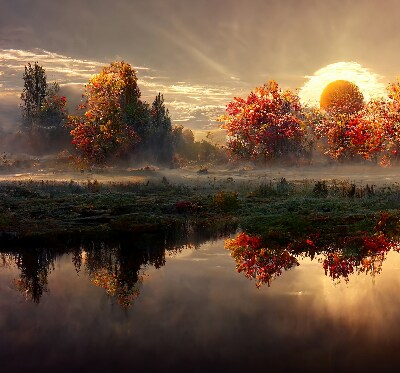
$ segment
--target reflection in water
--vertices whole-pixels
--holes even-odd
[[[14,285],[16,289],[25,295],[26,300],[31,300],[38,304],[44,292],[48,292],[48,274],[54,269],[54,265],[57,254],[52,249],[30,249],[17,252],[18,253],[1,253],[2,265],[6,267],[15,266],[20,270],[20,277],[14,280]]]
[[[299,265],[297,260],[287,249],[277,250],[271,250],[263,246],[262,241],[259,237],[254,236],[250,236],[244,233],[241,233],[234,239],[226,241],[226,248],[230,250],[232,255],[235,259],[238,272],[243,272],[247,278],[256,278],[256,286],[259,287],[264,283],[270,284],[272,280],[281,275],[283,270],[288,270],[294,266]]]
[[[88,275],[90,280],[94,285],[104,288],[107,294],[121,306],[125,308],[130,306],[139,295],[140,286],[143,280],[144,268],[149,265],[159,268],[165,264],[165,247],[153,242],[153,246],[148,246],[145,241],[141,241],[143,246],[137,247],[133,244],[120,244],[116,246],[109,246],[104,243],[87,245],[83,245],[72,250],[72,259],[75,269],[78,273],[82,270]],[[38,304],[43,294],[48,291],[48,276],[54,268],[56,259],[67,252],[62,250],[40,249],[27,249],[13,253],[1,253],[2,267],[17,267],[20,271],[20,276],[14,280],[15,288],[25,295],[26,301],[30,300]]]
[[[180,230],[176,228],[174,232],[167,232],[166,236],[146,235],[136,237],[132,240],[112,242],[98,242],[82,243],[79,247],[57,248],[27,248],[0,252],[0,267],[16,267],[20,272],[20,276],[13,281],[13,287],[25,296],[25,300],[39,303],[44,293],[48,292],[48,277],[55,267],[56,260],[64,254],[71,254],[73,264],[77,273],[82,271],[86,274],[93,285],[103,288],[108,296],[115,302],[123,308],[129,308],[140,294],[140,289],[143,282],[146,268],[151,265],[157,269],[165,264],[166,250],[170,253],[177,252],[186,247],[197,246],[208,240],[224,236],[231,232],[233,227],[227,226],[217,230],[207,228],[194,233],[187,225]]]
[[[335,280],[340,280],[342,277],[347,283],[349,275],[356,273],[364,273],[369,274],[373,277],[381,272],[382,264],[386,257],[388,252],[393,249],[397,251],[397,246],[394,242],[390,242],[386,236],[382,234],[377,236],[364,235],[360,237],[347,237],[343,240],[343,244],[338,247],[332,247],[331,251],[326,253],[323,262],[323,267],[326,273]]]
[[[165,250],[163,246],[154,246],[150,248],[142,247],[135,247],[122,245],[112,248],[103,244],[99,247],[81,248],[81,256],[85,270],[88,274],[91,281],[94,285],[104,288],[107,294],[111,297],[121,306],[125,308],[131,306],[133,302],[140,294],[140,288],[143,278],[144,267],[151,265],[158,269],[165,264]]]
[[[322,234],[294,240],[279,248],[276,243],[266,252],[264,261],[274,270],[279,268],[283,272],[292,265],[301,265],[275,281],[271,287],[258,290],[242,275],[235,274],[234,262],[221,241],[199,245],[198,250],[186,250],[171,256],[171,250],[185,244],[159,239],[142,237],[135,242],[87,243],[66,249],[47,250],[47,254],[7,250],[0,259],[0,265],[13,268],[0,268],[0,354],[3,372],[55,371],[60,372],[90,371],[103,372],[124,371],[133,364],[139,372],[211,372],[215,371],[238,372],[265,370],[266,363],[272,372],[290,372],[298,370],[310,372],[380,371],[397,371],[400,331],[393,326],[400,322],[399,276],[400,256],[393,252],[385,254],[386,241],[393,245],[385,229],[384,237],[377,231],[367,235],[366,242],[360,238],[338,239],[324,238]],[[368,250],[384,253],[385,269],[374,283],[363,276],[351,279],[351,283],[332,286],[330,278],[324,275],[323,261],[331,253],[373,262],[373,256]],[[9,286],[13,277],[20,278],[22,270],[17,267],[16,257],[26,264],[31,254],[31,269],[24,269],[24,276],[40,278],[37,260],[46,262],[49,297],[43,292],[40,305],[21,302],[21,296]],[[134,305],[128,311],[117,305],[118,295],[127,290]],[[242,245],[251,244],[260,251],[267,241],[242,235]],[[100,281],[105,287],[97,287],[91,282],[105,273],[112,278]],[[379,264],[368,264],[367,268],[377,268]],[[198,246],[193,238],[185,241]],[[281,254],[278,259],[272,258],[273,254]],[[140,300],[135,299],[141,289]],[[154,266],[164,266],[158,271]],[[30,283],[41,284],[36,279]],[[141,285],[144,270],[146,275]],[[107,289],[110,299],[105,296]]]
[[[235,238],[225,241],[225,246],[231,253],[236,262],[236,268],[238,272],[243,272],[248,279],[255,279],[257,288],[266,283],[269,287],[272,280],[281,275],[283,271],[288,270],[300,264],[297,259],[307,257],[312,259],[317,255],[322,264],[325,274],[330,276],[336,283],[343,280],[348,283],[350,275],[365,273],[374,277],[381,272],[383,263],[389,251],[400,251],[400,243],[393,239],[393,227],[387,215],[382,215],[372,233],[364,232],[358,232],[351,236],[337,237],[330,235],[328,240],[320,232],[304,237],[297,238],[293,241],[277,247],[276,242],[270,242],[260,236],[241,233]]]

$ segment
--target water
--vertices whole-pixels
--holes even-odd
[[[332,280],[324,271],[321,257],[298,257],[299,264],[272,281],[269,288],[266,284],[257,289],[254,282],[235,270],[235,261],[224,247],[224,239],[218,240],[173,250],[137,243],[136,255],[125,245],[72,248],[64,251],[27,249],[3,252],[0,268],[0,359],[3,372],[25,372],[55,370],[59,372],[86,371],[107,372],[111,371],[170,372],[250,371],[256,369],[275,372],[300,371],[336,372],[341,371],[396,371],[399,362],[400,331],[398,327],[400,320],[400,253],[388,251],[379,274],[350,274],[347,282],[343,279]]]

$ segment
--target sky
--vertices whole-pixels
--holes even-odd
[[[173,121],[195,130],[206,131],[218,128],[215,118],[223,113],[226,104],[236,96],[245,96],[253,89],[274,78],[282,88],[301,89],[314,73],[328,65],[343,61],[355,62],[380,77],[385,85],[400,75],[400,23],[397,16],[400,12],[400,0],[246,0],[112,0],[0,0],[0,127],[13,129],[19,120],[19,97],[23,84],[22,75],[25,64],[37,61],[45,68],[49,82],[55,80],[60,83],[70,103],[69,112],[73,111],[83,91],[83,86],[93,74],[98,73],[102,67],[116,60],[123,60],[136,67],[139,86],[146,101],[151,102],[159,91],[163,93]]]

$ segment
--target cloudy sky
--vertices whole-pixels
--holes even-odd
[[[37,61],[46,69],[49,81],[58,80],[67,94],[67,98],[74,103],[81,93],[83,84],[103,66],[115,60],[125,60],[137,68],[139,83],[144,98],[150,102],[159,91],[163,93],[174,121],[194,129],[211,129],[219,126],[212,120],[224,111],[225,104],[235,96],[242,96],[271,79],[275,79],[283,88],[300,89],[316,71],[330,64],[342,61],[354,61],[378,75],[387,83],[400,75],[400,23],[397,18],[400,13],[400,0],[246,0],[112,0],[0,0],[0,125],[13,127],[18,116],[19,94],[22,88],[23,67],[26,63]]]

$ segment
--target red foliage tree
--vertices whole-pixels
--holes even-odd
[[[377,111],[379,114],[382,124],[385,141],[384,155],[383,156],[382,163],[386,165],[399,161],[400,157],[400,81],[397,81],[388,85],[388,99],[384,101],[380,101],[379,106],[377,104]]]
[[[379,114],[379,106],[377,101],[371,101],[364,106],[362,110],[350,114],[333,111],[326,112],[314,128],[317,138],[322,140],[323,152],[335,159],[352,159],[358,157],[367,160],[376,160],[385,147],[384,143],[385,139],[384,134],[383,123]]]
[[[306,151],[307,143],[305,116],[297,95],[290,91],[282,91],[274,80],[267,84],[257,88],[245,99],[236,97],[227,105],[225,115],[220,117],[219,121],[224,122],[221,127],[226,129],[229,137],[227,147],[232,154],[242,159],[265,160],[291,155],[298,156]]]

